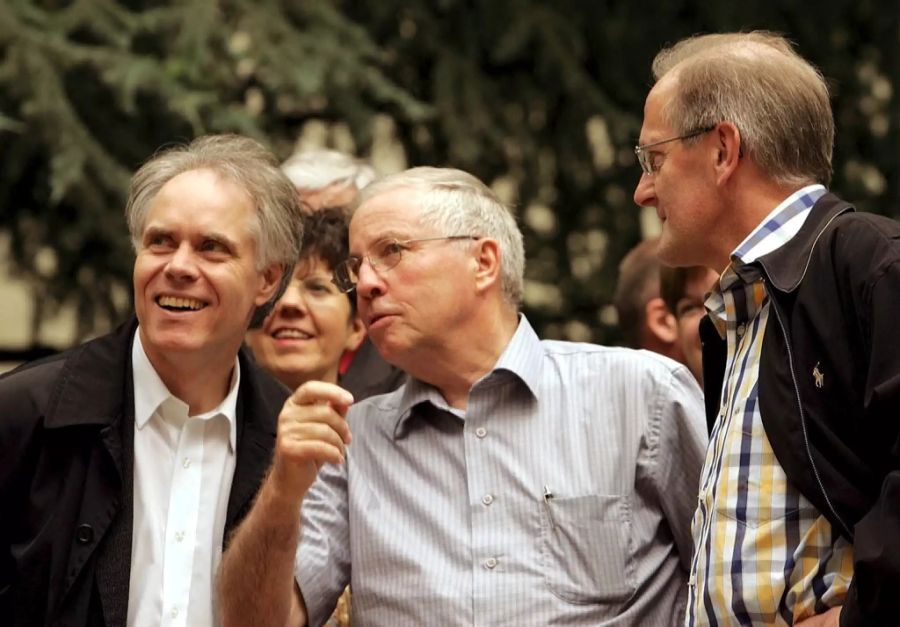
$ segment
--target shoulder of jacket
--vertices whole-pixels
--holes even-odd
[[[852,233],[862,237],[869,237],[889,241],[900,238],[900,222],[887,216],[859,211],[853,211],[841,215],[833,224],[833,232],[838,233]]]
[[[12,414],[7,414],[6,410],[12,404],[19,404],[30,399],[34,400],[45,399],[50,395],[50,391],[57,384],[68,359],[72,356],[72,351],[68,351],[21,365],[13,370],[0,376],[0,413],[6,418],[12,418]]]
[[[833,244],[827,248],[839,257],[832,261],[840,266],[848,266],[852,269],[864,269],[868,271],[875,271],[900,262],[900,223],[888,217],[864,212],[853,212],[842,216],[836,221],[830,237]]]

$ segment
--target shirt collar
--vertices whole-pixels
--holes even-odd
[[[503,381],[502,373],[509,373],[526,385],[533,396],[537,399],[544,353],[543,345],[524,315],[520,315],[518,328],[492,370],[478,381],[474,386],[491,387]]]
[[[748,265],[783,246],[799,232],[814,205],[827,191],[823,185],[815,184],[801,188],[786,198],[762,220],[731,254],[731,262],[723,272],[704,304],[720,336],[725,337],[728,321],[740,323],[742,318],[741,311],[751,316],[764,301],[764,291],[752,285],[761,277],[759,269]],[[743,297],[736,299],[725,299],[724,292],[743,290]],[[746,304],[746,311],[741,307],[734,307]]]
[[[543,365],[544,349],[538,337],[524,315],[520,314],[517,329],[492,369],[478,380],[471,388],[490,388],[502,384],[511,378],[522,383],[534,398],[538,398],[541,369]],[[404,387],[397,408],[398,412],[393,431],[395,438],[402,437],[406,430],[406,424],[418,406],[425,404],[429,404],[464,418],[464,413],[449,407],[440,392],[434,387],[416,379],[410,378]]]
[[[135,333],[132,348],[132,364],[134,384],[135,425],[138,430],[143,429],[156,412],[165,404],[173,406],[177,405],[184,406],[184,402],[173,395],[161,379],[147,356],[142,344],[139,326]],[[241,376],[239,360],[235,356],[235,363],[228,393],[219,405],[208,412],[192,417],[194,419],[206,420],[221,414],[230,422],[230,445],[233,452],[236,448],[236,429],[237,399]]]
[[[827,192],[822,184],[813,184],[800,189],[789,196],[770,212],[732,253],[731,257],[741,265],[746,265],[782,246],[797,234],[816,201]]]

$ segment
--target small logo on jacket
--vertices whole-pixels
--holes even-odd
[[[819,368],[820,362],[817,362],[814,368],[812,373],[814,378],[815,386],[818,388],[824,388],[824,374]]]

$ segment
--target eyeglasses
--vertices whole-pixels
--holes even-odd
[[[716,125],[695,130],[683,135],[648,144],[635,146],[634,151],[640,165],[645,175],[652,175],[659,171],[662,161],[653,160],[653,155],[658,153],[648,152],[648,149],[656,147],[670,142],[692,138],[706,133],[715,129]]]
[[[404,251],[410,250],[413,244],[429,242],[459,240],[479,240],[479,236],[467,235],[448,236],[414,239],[400,241],[393,239],[380,242],[375,245],[373,251],[366,255],[349,257],[334,268],[332,283],[342,292],[349,292],[355,288],[359,278],[359,273],[363,260],[367,260],[369,264],[374,270],[381,272],[391,269],[400,263]]]

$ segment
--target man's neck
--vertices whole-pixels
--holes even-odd
[[[727,233],[722,240],[722,246],[715,264],[708,266],[719,272],[723,271],[730,262],[730,255],[759,225],[769,213],[788,197],[806,185],[785,186],[758,176],[752,185],[735,186],[737,190],[731,201],[732,210],[730,214],[731,218]]]
[[[469,395],[472,385],[490,371],[497,362],[515,333],[518,326],[518,314],[510,308],[509,311],[488,321],[478,329],[469,329],[461,340],[455,341],[450,338],[443,344],[443,349],[435,354],[413,358],[414,365],[409,369],[404,368],[410,375],[437,388],[450,406],[459,409],[466,409]]]
[[[189,415],[194,416],[210,411],[219,405],[229,392],[237,350],[229,356],[224,355],[217,359],[195,355],[169,355],[155,350],[143,342],[145,352],[150,363],[168,390],[177,398],[189,405]]]

